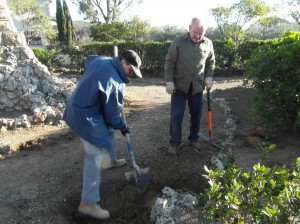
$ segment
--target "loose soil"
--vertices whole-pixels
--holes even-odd
[[[70,130],[66,125],[57,126],[41,125],[26,129],[22,129],[0,133],[0,181],[0,217],[1,223],[53,223],[57,224],[76,223],[91,223],[146,224],[151,223],[150,218],[151,208],[164,187],[168,186],[176,190],[197,194],[207,187],[207,181],[202,177],[204,165],[211,166],[211,158],[223,151],[206,141],[202,140],[202,151],[196,151],[186,144],[186,139],[188,135],[189,116],[187,107],[183,124],[183,139],[184,145],[176,156],[167,155],[169,132],[170,104],[170,96],[166,93],[163,81],[159,79],[144,79],[135,79],[126,87],[125,110],[128,123],[131,129],[131,139],[137,164],[142,168],[150,167],[151,177],[146,192],[142,192],[138,189],[126,183],[124,173],[132,170],[129,165],[130,161],[127,152],[126,139],[117,131],[118,158],[127,158],[128,165],[121,168],[108,170],[101,172],[101,206],[109,210],[111,215],[110,220],[102,221],[80,216],[76,211],[79,204],[82,184],[83,152],[79,139]],[[251,133],[253,128],[264,127],[252,113],[252,101],[255,94],[255,89],[242,87],[242,80],[238,77],[233,79],[215,78],[212,95],[215,98],[224,98],[231,110],[231,114],[236,120],[237,129],[234,133],[231,146],[237,165],[250,170],[254,164],[260,162],[261,154],[255,147],[246,145],[245,140]],[[276,149],[264,163],[269,166],[278,164],[292,167],[295,163],[296,158],[300,156],[300,148],[299,133],[283,130],[268,130],[269,141],[277,145]],[[213,125],[213,142],[221,147],[228,139],[226,124],[227,114],[217,101],[212,101],[211,105]],[[207,136],[207,106],[204,100],[201,133]],[[1,118],[17,117],[29,111],[1,111]]]

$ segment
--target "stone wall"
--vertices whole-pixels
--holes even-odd
[[[30,125],[44,122],[54,124],[59,123],[62,118],[63,109],[64,109],[68,98],[71,94],[72,90],[75,85],[72,81],[64,80],[54,76],[49,72],[47,67],[39,62],[32,50],[28,47],[16,47],[12,46],[8,47],[0,46],[0,113],[3,111],[28,110],[32,111],[33,116],[24,116],[10,120],[4,119],[0,117],[0,130],[11,129],[17,128],[19,126],[26,127],[30,127]]]

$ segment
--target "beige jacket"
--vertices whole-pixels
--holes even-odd
[[[203,91],[205,87],[204,79],[207,77],[213,77],[214,70],[215,64],[215,58],[213,46],[212,41],[205,37],[200,43],[196,44],[191,41],[189,33],[187,33],[174,39],[170,46],[167,54],[164,68],[165,70],[165,78],[166,82],[174,82],[176,89],[185,92],[187,94],[191,83],[193,84],[193,94],[198,93]]]

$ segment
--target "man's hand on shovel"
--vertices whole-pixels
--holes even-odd
[[[127,126],[126,129],[122,130],[121,133],[125,138],[126,136],[126,134],[130,134],[130,130]]]
[[[139,188],[140,189],[144,192],[146,189],[148,185],[150,177],[149,172],[149,167],[141,169],[136,163],[133,153],[133,148],[130,140],[129,133],[129,129],[128,127],[128,132],[124,133],[125,135],[127,146],[128,152],[131,162],[132,168],[133,166],[134,171],[127,172],[125,173],[126,181],[130,184]],[[126,127],[127,127],[127,124],[124,109],[122,109],[121,113],[123,121]]]
[[[175,87],[173,82],[166,82],[166,92],[171,95],[173,95],[175,92]]]
[[[207,90],[210,90],[211,89],[213,85],[213,81],[211,77],[207,77],[206,79],[205,77],[205,83]]]

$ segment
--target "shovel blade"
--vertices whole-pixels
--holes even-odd
[[[208,142],[212,145],[221,150],[225,150],[223,147],[215,143],[205,136],[201,134],[200,133],[200,137],[205,141]]]
[[[134,171],[126,172],[125,175],[127,183],[140,189],[144,192],[146,190],[149,183],[150,176],[149,173],[149,169],[148,167],[146,168],[137,170],[135,169]]]

